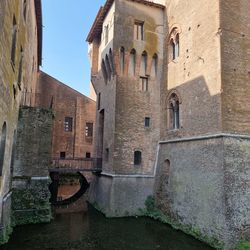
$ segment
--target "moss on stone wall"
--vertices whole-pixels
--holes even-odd
[[[140,215],[147,216],[160,221],[167,224],[171,225],[174,229],[183,231],[185,233],[191,235],[197,239],[202,241],[217,249],[223,249],[224,245],[224,243],[215,238],[214,238],[204,235],[198,227],[194,227],[189,225],[183,225],[178,222],[174,219],[160,211],[160,210],[156,208],[154,198],[150,195],[145,202],[146,209],[145,210],[141,210],[139,211]]]
[[[13,226],[11,224],[7,225],[4,229],[3,227],[0,231],[0,245],[2,245],[8,242],[9,239],[11,234],[12,234],[13,230]]]
[[[21,180],[19,178],[18,183],[15,183],[15,187],[13,189],[12,198],[13,220],[13,225],[33,224],[38,223],[44,223],[48,222],[52,219],[51,206],[50,201],[49,203],[50,193],[48,187],[50,183],[50,179],[40,180],[31,180],[27,179]]]
[[[238,243],[238,244],[236,249],[239,250],[250,250],[250,241],[242,240]]]

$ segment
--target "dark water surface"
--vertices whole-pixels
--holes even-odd
[[[19,250],[48,249],[52,250],[54,249],[71,250],[75,249],[92,250],[168,250],[211,250],[212,248],[179,231],[174,230],[170,227],[166,225],[148,218],[134,218],[108,219],[91,207],[90,206],[88,212],[84,213],[76,213],[56,215],[54,220],[49,224],[32,225],[16,227],[8,244],[2,247],[3,250]]]

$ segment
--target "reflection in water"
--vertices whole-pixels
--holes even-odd
[[[108,219],[91,207],[87,213],[77,213],[56,215],[55,219],[51,224],[32,225],[16,227],[12,236],[8,244],[2,247],[3,250],[20,250],[49,249],[72,250],[76,249],[91,250],[167,250],[211,250],[211,248],[200,242],[178,231],[174,230],[168,226],[148,218],[130,218]]]

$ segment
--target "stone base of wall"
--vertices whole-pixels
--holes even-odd
[[[154,177],[138,176],[112,175],[102,174],[101,176],[97,176],[90,185],[89,196],[89,202],[93,205],[99,210],[104,213],[108,217],[114,217],[135,216],[140,215],[141,211],[145,209],[145,201],[147,197],[153,195]]]
[[[12,196],[11,192],[6,195],[5,196],[2,201],[2,212],[0,230],[0,245],[7,243],[11,234],[13,230],[11,218],[11,200]]]
[[[32,178],[27,178],[23,177],[21,178],[14,178],[13,181],[12,205],[13,221],[14,225],[18,225],[40,223],[44,223],[48,222],[52,219],[51,206],[49,201],[50,195],[49,189],[50,179],[45,177],[39,178],[38,177]]]
[[[221,134],[201,137],[172,140],[160,143],[160,147],[155,189],[156,205],[160,210],[172,220],[175,221],[184,228],[188,228],[203,240],[214,246],[224,244],[224,249],[233,249],[240,239],[249,239],[250,235],[249,225],[250,226],[250,162],[250,137],[246,136]]]

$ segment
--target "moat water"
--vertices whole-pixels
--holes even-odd
[[[33,249],[51,250],[55,249],[62,250],[151,250],[211,250],[212,248],[179,231],[177,231],[166,225],[148,218],[132,218],[110,219],[106,218],[92,207],[88,205],[88,210],[84,212],[57,214],[52,222],[47,224],[20,226],[15,228],[8,244],[4,245],[1,249],[6,250],[35,250]]]

